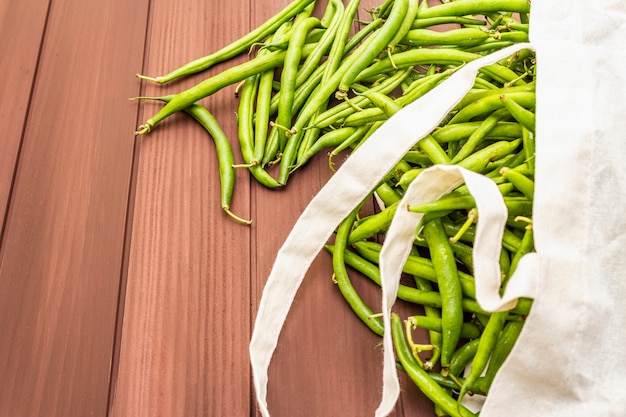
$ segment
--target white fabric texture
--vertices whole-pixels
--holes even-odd
[[[267,371],[283,325],[296,293],[310,265],[340,222],[365,198],[372,192],[376,185],[416,142],[430,133],[473,86],[475,77],[480,68],[494,63],[530,46],[529,44],[517,44],[467,64],[444,82],[418,100],[405,107],[383,124],[372,136],[351,155],[336,173],[312,200],[303,212],[278,253],[262,295],[249,348],[253,379],[259,410],[264,417],[270,416],[267,404]],[[397,398],[399,387],[392,381],[384,384],[385,391],[391,390],[392,394],[384,394],[385,399]],[[377,416],[384,416],[390,411],[388,401],[377,410]],[[341,195],[342,199],[336,199],[335,195]]]
[[[537,79],[536,174],[533,223],[538,262],[538,287],[534,305],[513,351],[496,378],[481,413],[482,417],[518,416],[565,417],[591,416],[614,417],[626,415],[626,304],[623,298],[626,293],[626,217],[623,209],[626,205],[626,167],[624,160],[626,143],[626,2],[618,0],[580,1],[535,0],[532,4],[531,40],[536,49],[538,65]]]

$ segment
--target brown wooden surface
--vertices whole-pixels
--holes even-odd
[[[252,182],[244,169],[240,171],[232,207],[237,214],[254,219],[253,226],[239,225],[223,214],[219,206],[219,182],[213,144],[205,132],[184,115],[175,115],[146,137],[134,137],[134,128],[158,108],[158,104],[131,102],[128,97],[178,91],[221,69],[223,65],[195,78],[160,87],[139,82],[134,73],[161,74],[238,38],[286,5],[288,0],[268,1],[137,0],[0,0],[0,72],[4,76],[0,99],[0,417],[169,416],[256,416],[248,358],[248,344],[261,292],[277,251],[303,208],[331,174],[322,156],[297,173],[284,191],[269,191]],[[269,404],[273,416],[326,416],[359,417],[372,415],[380,398],[382,356],[375,337],[351,313],[332,282],[329,256],[322,252],[305,279],[286,324],[270,369]],[[237,101],[230,87],[204,101],[236,145],[235,115]],[[432,415],[432,408],[403,377],[403,392],[394,416]],[[379,2],[363,0],[362,10]]]

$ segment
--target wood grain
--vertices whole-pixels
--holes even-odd
[[[50,1],[46,0],[26,0],[18,2],[3,0],[0,3],[0,39],[4,39],[0,44],[0,72],[6,80],[10,80],[10,87],[6,86],[0,90],[0,118],[2,125],[2,140],[0,140],[0,236],[5,217],[22,137],[30,103],[31,94]]]
[[[53,3],[49,15],[37,73],[2,243],[0,266],[0,335],[0,371],[3,381],[0,397],[0,416],[106,416],[120,279],[133,147],[132,131],[136,118],[133,106],[125,99],[138,91],[128,74],[141,64],[147,3],[115,0],[109,2],[60,0]]]

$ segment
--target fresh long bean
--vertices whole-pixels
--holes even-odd
[[[146,120],[144,124],[139,127],[136,133],[141,134],[149,133],[159,122],[177,112],[183,110],[202,99],[218,91],[222,88],[239,82],[251,76],[280,66],[284,61],[286,51],[276,51],[266,55],[260,56],[236,66],[229,68],[218,74],[207,79],[184,91],[175,95],[168,103],[153,116]],[[314,47],[306,44],[302,51],[302,56],[308,55]]]
[[[199,104],[194,104],[183,110],[188,114],[194,118],[211,136],[216,147],[218,161],[221,191],[221,206],[225,213],[239,222],[250,225],[251,221],[240,217],[234,214],[230,209],[235,183],[234,157],[231,145],[228,138],[213,115],[206,108]],[[137,97],[143,99],[159,100],[164,102],[168,102],[176,96],[171,96],[151,97]]]
[[[220,62],[222,62],[234,57],[245,51],[249,50],[251,46],[265,38],[272,33],[281,25],[299,13],[310,5],[313,4],[314,0],[293,0],[281,11],[244,36],[224,47],[204,57],[196,59],[165,75],[154,78],[138,75],[139,78],[155,81],[161,84],[171,81],[177,78],[197,73],[203,71]]]

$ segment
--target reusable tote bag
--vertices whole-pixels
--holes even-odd
[[[533,217],[536,253],[525,255],[508,285],[506,293],[500,297],[497,257],[506,211],[494,183],[477,174],[455,167],[436,166],[419,176],[404,196],[407,203],[435,199],[465,182],[476,200],[480,214],[474,250],[477,300],[486,311],[508,310],[519,296],[532,297],[535,301],[520,338],[499,373],[482,408],[480,416],[624,416],[626,396],[626,304],[621,301],[626,292],[625,266],[626,220],[622,213],[626,203],[626,169],[623,165],[626,104],[626,54],[622,40],[626,38],[626,3],[615,0],[594,2],[534,0],[531,12],[531,44],[518,44],[468,64],[440,86],[396,114],[371,137],[344,164],[306,208],[278,254],[262,296],[250,346],[250,356],[259,411],[269,417],[266,399],[268,367],[290,305],[309,265],[342,219],[371,192],[375,185],[416,142],[430,132],[471,87],[477,70],[526,47],[537,50],[537,152]],[[381,253],[382,305],[384,328],[389,329],[389,312],[394,301],[400,272],[420,215],[397,210]],[[385,332],[383,390],[376,416],[389,415],[400,393],[389,332]],[[344,200],[327,204],[337,192]]]

